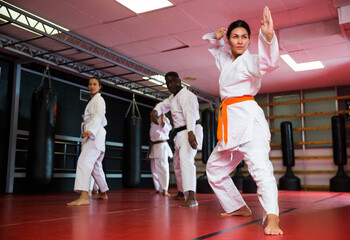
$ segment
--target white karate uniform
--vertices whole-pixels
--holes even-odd
[[[155,190],[161,193],[165,190],[168,191],[169,183],[169,165],[168,158],[173,156],[171,149],[168,143],[166,142],[169,138],[169,133],[172,127],[168,118],[164,116],[164,122],[165,124],[163,128],[161,125],[161,117],[158,121],[158,125],[152,122],[151,121],[150,134],[150,140],[153,142],[162,141],[166,141],[165,142],[153,144],[148,157],[150,158],[152,175],[154,184]]]
[[[226,145],[223,139],[219,142],[209,158],[206,169],[209,182],[217,196],[225,212],[230,213],[240,208],[246,204],[229,175],[236,167],[243,158],[248,167],[250,173],[257,185],[257,193],[264,210],[264,219],[267,214],[279,214],[276,178],[274,178],[272,165],[269,159],[270,143],[271,135],[263,111],[254,100],[249,100],[233,104],[227,106],[227,112],[228,120],[227,133],[228,141]],[[261,86],[261,77],[265,74],[271,71],[278,67],[279,49],[277,39],[275,33],[271,42],[267,42],[266,38],[260,30],[259,35],[258,47],[259,55],[253,55],[247,50],[241,55],[233,61],[230,53],[224,50],[224,39],[218,40],[214,39],[214,33],[209,33],[203,36],[203,39],[209,39],[210,44],[209,50],[215,58],[216,64],[221,72],[219,80],[220,88],[220,95],[222,101],[235,97],[247,95],[255,96],[258,92]]]
[[[173,160],[174,169],[176,178],[178,191],[185,193],[188,191],[196,191],[196,171],[195,160],[194,158],[197,152],[197,149],[193,149],[190,145],[188,139],[188,132],[191,131],[195,134],[198,145],[198,149],[201,149],[203,138],[203,127],[195,122],[200,119],[199,112],[199,104],[196,95],[191,92],[184,86],[175,96],[173,94],[155,107],[158,115],[168,113],[166,112],[171,111],[171,115],[173,120],[174,128],[182,127],[186,125],[187,130],[185,130],[178,132],[174,139],[175,150]]]
[[[97,93],[88,103],[85,109],[83,117],[83,131],[90,131],[91,133],[89,137],[84,139],[82,143],[82,150],[78,160],[76,174],[74,190],[78,192],[85,191],[89,191],[91,174],[93,177],[101,192],[105,192],[109,190],[106,181],[104,172],[102,166],[102,162],[105,150],[105,142],[106,130],[103,128],[108,124],[105,115],[106,109],[105,102],[100,93]]]
[[[91,192],[95,192],[99,190],[99,189],[93,177],[91,175],[90,182],[90,189],[89,189]]]

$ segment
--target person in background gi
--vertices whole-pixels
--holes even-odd
[[[150,142],[147,157],[150,161],[153,180],[156,193],[161,193],[165,196],[171,196],[168,192],[169,182],[169,165],[168,158],[173,156],[172,152],[169,145],[167,141],[169,138],[169,133],[172,127],[168,118],[162,114],[158,120],[158,124],[156,124],[151,121],[150,134]]]
[[[250,39],[250,30],[248,24],[241,20],[233,22],[228,28],[221,28],[215,33],[209,33],[203,36],[203,39],[209,39],[209,50],[215,58],[216,64],[221,72],[219,80],[220,92],[222,103],[218,121],[218,143],[208,160],[206,170],[208,179],[225,212],[222,216],[250,216],[251,212],[229,175],[244,158],[250,174],[257,184],[257,194],[264,211],[263,216],[264,233],[270,235],[279,235],[283,233],[279,226],[279,212],[276,180],[273,174],[273,167],[269,159],[270,143],[270,130],[263,111],[254,100],[253,96],[257,94],[261,86],[261,77],[278,67],[279,48],[273,25],[270,9],[266,6],[263,11],[263,18],[258,39],[258,55],[251,55],[247,49]],[[224,51],[224,38],[225,33],[229,44],[231,52]]]
[[[199,114],[199,104],[196,96],[185,87],[182,87],[179,75],[175,72],[168,72],[165,76],[166,84],[168,89],[172,94],[170,97],[159,103],[151,113],[152,122],[158,125],[158,119],[159,115],[164,114],[170,111],[175,129],[174,140],[175,149],[173,161],[177,184],[178,194],[174,199],[182,199],[184,194],[186,199],[180,206],[187,207],[193,207],[198,205],[195,194],[196,190],[196,172],[195,159],[194,159],[198,149],[202,147],[203,133],[202,127],[198,122],[200,117]]]
[[[92,175],[101,192],[94,198],[101,199],[108,199],[107,192],[109,189],[107,185],[104,172],[102,166],[102,161],[104,157],[105,149],[105,144],[106,130],[103,128],[108,124],[105,115],[106,109],[105,102],[100,93],[102,87],[99,79],[95,78],[90,78],[88,86],[91,96],[91,98],[86,107],[83,115],[84,125],[83,127],[84,131],[82,134],[83,139],[82,146],[82,151],[78,159],[75,182],[74,190],[80,193],[80,197],[78,199],[66,204],[72,206],[90,204],[90,201],[88,192],[90,187],[90,179]]]

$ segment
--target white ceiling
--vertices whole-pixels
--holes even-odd
[[[201,90],[219,97],[218,84],[219,72],[215,65],[214,61],[207,49],[207,44],[201,37],[211,29],[216,30],[221,27],[227,27],[233,20],[242,19],[248,22],[252,31],[252,42],[249,47],[251,53],[257,53],[257,35],[264,6],[268,5],[271,10],[276,32],[280,42],[280,54],[289,53],[297,63],[320,60],[326,65],[324,69],[296,73],[280,59],[280,67],[272,73],[264,77],[260,93],[275,92],[350,84],[350,33],[342,31],[338,21],[338,7],[350,5],[350,0],[196,0],[170,0],[175,6],[141,14],[136,14],[113,0],[7,0],[12,4],[62,26],[81,36],[164,73],[171,71],[178,71],[182,80]],[[196,78],[196,80],[185,80],[188,78]]]

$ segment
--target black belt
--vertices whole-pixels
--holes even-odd
[[[182,131],[187,129],[187,125],[177,128],[174,129],[174,138],[177,134],[178,133]],[[199,124],[199,120],[197,120],[196,123],[196,125]]]
[[[149,159],[149,156],[151,152],[153,145],[161,143],[168,142],[165,140],[161,140],[153,142],[151,140],[149,143],[149,148],[147,154],[146,159]]]

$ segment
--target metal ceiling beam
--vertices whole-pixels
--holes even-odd
[[[89,72],[93,71],[106,69],[111,68],[118,67],[116,65],[112,65],[110,66],[106,66],[98,68],[95,68],[87,70],[82,71],[82,73],[85,72]]]
[[[111,50],[63,29],[55,25],[33,15],[5,2],[0,2],[0,11],[1,9],[0,17],[12,23],[14,23],[24,28],[71,47],[75,49],[113,64],[119,66],[132,72],[138,73],[139,75],[148,77],[162,83],[151,76],[160,75],[164,76],[164,74],[158,71],[119,54]],[[193,87],[188,88],[197,95],[199,99],[212,103],[218,103],[219,99],[216,97]],[[75,69],[79,72],[88,72],[92,73],[94,70],[87,66],[79,65],[80,69]],[[67,59],[61,58],[59,63],[58,61],[56,65],[72,61]],[[96,72],[98,77],[102,78],[106,75]],[[112,81],[119,82],[118,78],[114,79],[108,78]],[[43,56],[47,59],[47,54]],[[19,21],[24,20],[26,21]]]
[[[23,43],[28,42],[39,39],[43,38],[45,36],[39,36],[37,37],[28,39],[15,42],[9,43],[3,46],[4,47],[8,47],[14,45]]]
[[[57,50],[51,50],[45,53],[40,53],[42,54],[35,55],[35,57],[38,57],[43,55],[56,53],[69,50],[74,49],[71,47],[66,48]]]
[[[84,61],[93,60],[91,59],[96,59],[96,57],[88,57],[90,58],[78,59],[80,60],[75,60],[68,62],[61,63],[58,65],[67,65],[72,63],[76,63]]]
[[[69,60],[57,55],[49,54],[47,50],[40,49],[36,47],[26,44],[21,44],[7,45],[10,47],[3,47],[10,43],[16,42],[18,41],[7,36],[0,34],[0,47],[30,59],[33,59],[52,66],[58,66],[59,68],[73,72],[84,77],[90,77],[95,76],[101,78],[107,84],[111,86],[126,90],[126,89],[117,85],[123,84],[127,81],[127,84],[134,87],[141,86],[121,78],[114,77],[111,79],[109,79],[110,73],[106,73],[99,71],[95,71],[88,73],[80,73],[80,69],[86,69],[87,67],[80,63],[77,63],[77,61],[72,61],[66,66],[59,66],[59,63],[63,61],[62,59],[67,62],[71,60]],[[146,89],[144,89],[143,93],[153,95],[157,99],[161,100],[169,95],[161,93],[156,92]],[[128,91],[132,92],[131,90]]]

